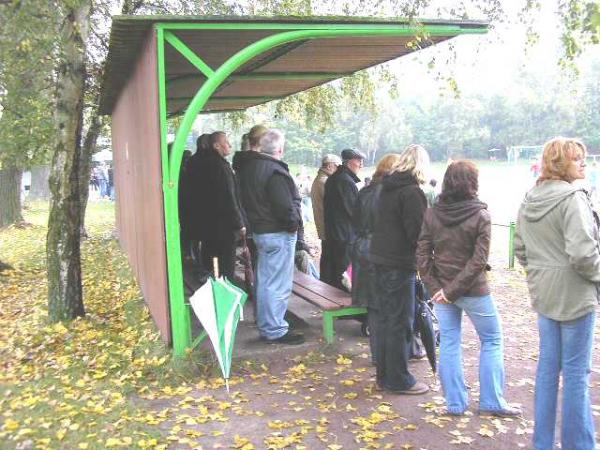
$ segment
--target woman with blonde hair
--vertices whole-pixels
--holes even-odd
[[[409,351],[413,333],[416,265],[415,254],[416,246],[427,202],[424,194],[420,187],[427,179],[426,174],[429,164],[429,156],[423,147],[411,144],[389,168],[389,175],[382,180],[369,256],[369,261],[374,264],[375,282],[374,308],[379,309],[379,318],[374,330],[377,336],[376,350],[377,382],[378,387],[392,394],[423,394],[430,388],[424,383],[418,382],[408,370]]]
[[[555,428],[559,379],[562,371],[563,385],[561,432],[562,449],[590,450],[595,448],[594,422],[592,415],[588,385],[592,354],[595,314],[598,301],[598,284],[600,280],[600,262],[598,221],[586,192],[573,182],[585,178],[586,148],[580,140],[558,137],[547,142],[543,152],[541,174],[536,184],[526,195],[519,210],[515,240],[515,254],[525,270],[532,306],[538,315],[539,353],[535,391],[535,408],[534,449],[555,449]]]
[[[353,245],[352,252],[352,299],[353,305],[366,306],[368,312],[367,319],[372,361],[375,365],[376,345],[376,325],[378,310],[374,301],[374,268],[372,263],[368,260],[371,240],[379,195],[381,191],[381,182],[399,162],[400,154],[387,154],[378,163],[370,184],[359,191],[358,198],[352,219],[357,233],[357,238]]]
[[[269,130],[263,125],[255,125],[247,133],[242,136],[242,139],[240,151],[236,151],[232,159],[232,166],[235,171],[243,170],[243,167],[250,161],[256,159],[256,153],[260,151],[260,138]]]

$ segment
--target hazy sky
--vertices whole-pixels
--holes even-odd
[[[561,25],[557,15],[555,0],[544,1],[540,14],[535,15],[535,30],[541,35],[538,44],[527,46],[526,41],[526,26],[518,20],[519,9],[514,6],[523,3],[504,1],[505,5],[512,5],[513,9],[507,8],[508,22],[495,25],[487,35],[477,35],[461,36],[451,41],[456,51],[456,59],[451,58],[452,53],[448,43],[443,43],[391,63],[391,67],[401,77],[400,95],[437,96],[443,83],[436,83],[435,78],[438,73],[455,78],[462,92],[501,92],[519,88],[520,76],[521,71],[560,76],[560,71],[557,64],[561,54],[560,41]],[[596,46],[589,49],[585,57],[579,61],[583,71],[591,59],[598,59],[600,49]],[[436,68],[430,71],[426,65],[434,57],[436,61]]]

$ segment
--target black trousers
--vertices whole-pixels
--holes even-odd
[[[329,248],[327,240],[321,240],[321,252],[319,272],[320,274],[320,280],[326,283],[331,279],[331,273],[329,255]]]
[[[392,390],[405,390],[410,388],[417,382],[408,369],[408,362],[413,334],[415,282],[415,272],[396,269],[376,264],[376,292],[374,309],[378,309],[376,329],[376,350],[375,354],[377,369],[376,374],[378,383],[385,388]]]
[[[339,289],[346,290],[342,282],[344,273],[348,267],[351,261],[351,245],[344,241],[340,241],[332,239],[322,241],[323,245],[321,258],[320,273],[320,280]]]
[[[218,258],[219,269],[220,275],[226,276],[229,280],[233,280],[233,278],[235,267],[235,256],[236,242],[232,232],[232,235],[230,239],[224,238],[212,240],[203,240],[201,246],[201,256],[202,264],[206,270],[213,272],[213,259],[214,257]]]

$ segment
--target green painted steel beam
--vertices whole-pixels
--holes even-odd
[[[172,33],[168,31],[164,31],[164,39],[172,46],[181,54],[195,67],[202,73],[207,77],[214,75],[214,70],[210,67],[176,36]]]
[[[421,25],[415,24],[400,24],[396,23],[384,24],[354,24],[310,23],[306,24],[296,23],[255,23],[233,22],[231,23],[167,23],[155,24],[155,27],[167,30],[271,30],[279,31],[300,30],[323,30],[328,31],[341,30],[360,31],[364,30],[371,31],[376,30],[380,31],[397,30],[411,30],[411,35],[414,35],[424,31],[432,35],[441,35],[445,34],[454,35],[454,33],[463,34],[483,34],[488,32],[487,25],[478,26],[462,26],[455,24],[425,24]],[[417,33],[413,31],[418,29]]]
[[[237,70],[253,58],[278,46],[296,41],[323,38],[385,36],[413,36],[424,32],[431,35],[452,36],[471,33],[485,33],[487,29],[464,29],[458,26],[433,25],[429,26],[370,25],[312,24],[232,24],[156,24],[159,52],[159,81],[161,125],[161,142],[163,161],[163,186],[165,201],[165,226],[174,356],[183,357],[192,344],[190,330],[189,309],[184,302],[178,203],[178,185],[182,158],[188,136],[194,121],[216,90]],[[288,30],[264,38],[247,46],[233,55],[211,74],[197,92],[188,106],[179,125],[169,158],[167,168],[164,162],[166,155],[166,86],[164,60],[164,30],[179,29],[233,29],[241,30],[246,29],[271,29]]]
[[[189,308],[183,301],[183,278],[181,264],[181,252],[180,247],[167,246],[168,294],[170,307],[171,333],[175,358],[185,356],[187,347],[191,347],[191,320]],[[161,164],[163,179],[164,216],[167,243],[170,235],[168,226],[173,220],[170,212],[173,208],[173,199],[169,194],[174,186],[169,181],[169,153],[167,143],[167,136],[168,132],[167,123],[166,75],[165,58],[164,52],[165,48],[165,37],[162,29],[157,29],[157,51],[158,73],[159,103],[159,117],[161,148]],[[179,270],[174,270],[173,267],[179,265]]]
[[[391,27],[382,28],[374,26],[373,28],[354,27],[355,29],[333,27],[333,29],[304,29],[296,31],[289,31],[276,34],[266,37],[244,48],[231,57],[216,70],[214,75],[208,78],[194,97],[187,110],[177,132],[171,157],[169,179],[177,186],[179,171],[184,145],[196,115],[203,107],[214,92],[234,71],[253,58],[273,48],[286,43],[302,40],[322,38],[384,36],[413,36],[422,31],[421,27]],[[445,35],[449,33],[449,28],[454,28],[458,35],[461,31],[459,27],[443,27]],[[211,25],[209,24],[189,24],[193,25]],[[224,24],[226,28],[230,24]],[[159,28],[163,25],[158,23]]]
[[[515,239],[516,227],[516,223],[512,220],[509,225],[509,269],[514,269],[515,259],[515,245],[514,243]]]

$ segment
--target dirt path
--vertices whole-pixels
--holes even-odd
[[[172,448],[286,448],[329,449],[388,448],[440,450],[449,448],[494,449],[530,448],[533,411],[533,393],[537,347],[535,316],[529,308],[526,288],[521,271],[502,269],[506,264],[506,255],[496,251],[492,259],[491,285],[502,317],[505,338],[506,396],[510,402],[520,404],[524,412],[523,418],[514,420],[481,417],[477,414],[478,380],[477,376],[479,343],[470,322],[465,318],[463,344],[466,379],[471,388],[470,412],[462,418],[440,417],[433,411],[444,403],[441,390],[425,361],[412,363],[411,367],[417,377],[433,385],[430,393],[416,397],[394,396],[373,391],[374,369],[371,364],[366,338],[357,338],[345,344],[343,356],[337,354],[336,349],[297,355],[280,353],[277,359],[260,363],[242,363],[230,395],[221,387],[211,389],[201,382],[198,388],[174,398],[152,401],[153,409],[171,417],[162,426],[171,432]],[[600,401],[597,350],[591,387],[593,403]],[[594,406],[596,419],[600,408]]]

